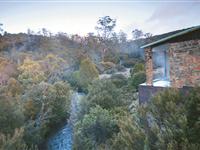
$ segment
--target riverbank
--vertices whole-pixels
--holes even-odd
[[[69,119],[61,129],[57,130],[57,133],[50,137],[47,143],[47,146],[48,150],[71,150],[73,145],[73,126],[76,121],[77,118],[76,118],[78,110],[78,106],[81,99],[85,94],[74,91],[72,95],[71,102],[71,108],[70,117]]]

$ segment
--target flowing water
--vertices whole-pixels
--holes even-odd
[[[65,126],[58,131],[48,142],[48,150],[70,150],[72,149],[73,141],[73,126],[77,120],[77,114],[79,107],[79,103],[81,99],[84,95],[83,93],[75,92],[74,92],[72,96],[71,105],[71,110],[70,117],[68,121]],[[121,74],[128,78],[130,75],[130,68],[126,68],[126,70],[122,72],[118,72],[114,74]],[[110,78],[112,74],[101,74],[100,77],[100,79],[106,78]]]
[[[72,96],[71,104],[71,108],[70,117],[67,124],[62,128],[52,137],[50,139],[48,142],[48,150],[70,150],[72,149],[73,139],[73,126],[75,122],[76,122],[79,103],[81,99],[84,95],[83,93],[74,92]]]

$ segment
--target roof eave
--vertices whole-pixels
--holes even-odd
[[[175,34],[161,39],[157,41],[147,44],[141,47],[142,48],[152,47],[153,46],[158,45],[171,39],[177,37],[188,33],[196,30],[200,29],[200,26],[196,26],[196,27],[189,28],[188,30],[185,30],[181,32]]]

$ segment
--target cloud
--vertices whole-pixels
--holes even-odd
[[[155,9],[155,10],[151,16],[144,22],[145,26],[142,26],[146,29],[157,34],[170,31],[188,27],[198,25],[200,24],[200,20],[198,20],[200,12],[200,1],[198,0],[199,1],[194,1],[190,3],[165,3],[165,5],[161,5]]]

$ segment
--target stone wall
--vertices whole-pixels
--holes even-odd
[[[188,41],[172,43],[170,45],[169,51],[170,71],[170,78],[171,86],[174,87],[180,87],[178,88],[185,86],[200,86],[200,40],[192,40]]]
[[[152,52],[152,48],[146,48],[145,51],[145,60],[146,74],[146,84],[148,85],[152,85],[153,83],[153,67]]]

